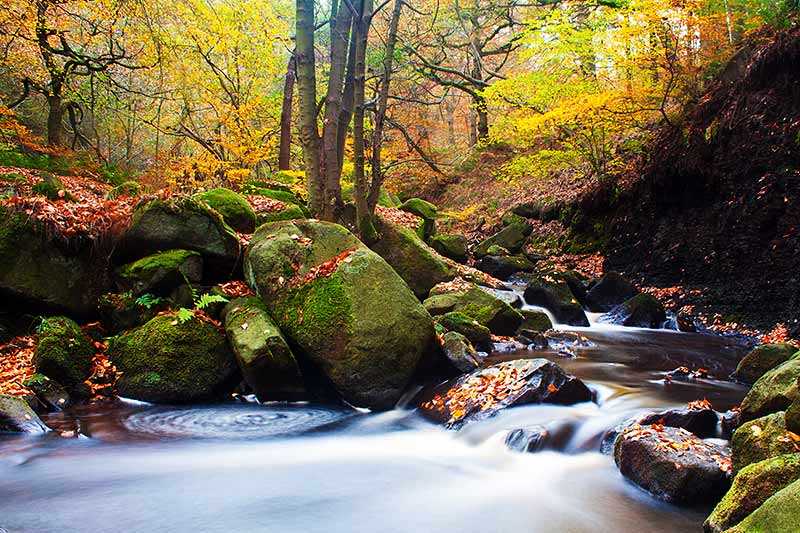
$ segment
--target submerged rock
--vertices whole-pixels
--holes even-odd
[[[658,329],[662,328],[666,318],[666,313],[662,304],[652,296],[647,294],[640,294],[628,300],[600,318],[601,323],[602,322],[631,327]]]
[[[533,426],[525,428],[521,428],[510,431],[506,437],[505,444],[509,449],[520,452],[534,453],[542,449],[548,434],[548,430],[543,426]]]
[[[470,285],[469,289],[434,295],[425,300],[423,304],[430,314],[435,316],[454,311],[461,313],[489,329],[493,334],[509,336],[514,334],[523,321],[522,315],[507,303],[479,288],[475,285]]]
[[[195,194],[193,198],[200,200],[219,213],[222,217],[225,223],[235,230],[242,233],[251,233],[255,230],[256,224],[256,215],[252,207],[244,196],[232,190],[223,188],[218,188]]]
[[[741,404],[741,413],[743,421],[751,420],[768,414],[787,409],[794,400],[800,399],[800,392],[798,388],[798,380],[800,376],[800,359],[791,359],[769,371],[759,378],[745,397]]]
[[[0,433],[4,432],[21,433],[43,433],[50,430],[41,420],[25,401],[15,397],[4,395],[0,395]]]
[[[792,358],[794,354],[799,353],[797,347],[787,343],[778,343],[776,344],[764,344],[756,347],[742,358],[731,377],[739,381],[750,384],[754,383],[762,376],[769,371]]]
[[[343,398],[354,405],[380,409],[392,408],[401,395],[423,355],[436,346],[433,320],[399,275],[377,254],[365,246],[342,226],[313,220],[299,220],[262,225],[253,237],[245,259],[245,273],[250,285],[256,288],[273,318],[292,344],[298,357],[304,357],[324,373]]]
[[[33,361],[37,372],[45,375],[63,385],[71,393],[80,396],[88,393],[83,382],[89,377],[95,350],[89,338],[83,333],[78,324],[66,317],[51,317],[43,321],[39,329],[39,338]]]
[[[704,441],[684,429],[651,425],[647,426],[633,426],[625,430],[616,440],[614,451],[615,462],[624,476],[654,495],[671,503],[688,505],[719,500],[730,485],[730,454],[723,448]]]
[[[71,399],[69,393],[57,382],[42,374],[35,374],[24,381],[23,385],[33,393],[38,401],[39,405],[35,407],[39,411],[41,411],[40,407],[49,412],[56,411],[60,411],[71,406]]]
[[[607,312],[636,296],[640,292],[633,285],[618,273],[614,272],[607,272],[586,294],[586,301],[588,309],[593,312]]]
[[[797,452],[800,444],[800,436],[789,432],[785,425],[785,412],[778,412],[743,424],[735,431],[731,440],[732,455],[734,471],[738,472],[748,465],[778,456]]]

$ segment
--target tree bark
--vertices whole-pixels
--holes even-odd
[[[63,120],[64,108],[61,94],[52,94],[47,97],[48,107],[47,129],[48,141],[48,146],[61,146],[63,143]]]
[[[353,124],[354,136],[354,169],[356,216],[359,234],[365,243],[370,244],[378,238],[373,222],[373,214],[369,208],[368,201],[370,187],[367,181],[365,169],[364,112],[366,67],[365,62],[366,48],[372,13],[372,0],[362,0],[361,7],[358,19],[354,21],[355,49],[354,58],[354,78],[353,82],[354,92],[353,104],[354,110]]]
[[[291,154],[292,126],[293,99],[296,74],[296,67],[295,52],[293,52],[288,62],[286,78],[284,83],[284,87],[280,125],[279,165],[278,166],[279,170],[290,170],[291,166],[290,162]]]

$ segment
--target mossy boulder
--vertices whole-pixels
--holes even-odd
[[[399,209],[413,214],[425,220],[435,220],[438,215],[438,209],[434,204],[419,198],[412,198],[407,200],[400,205]]]
[[[129,197],[137,196],[141,191],[141,185],[135,181],[126,181],[121,184],[114,187],[107,193],[106,197],[109,199],[115,199],[124,196],[131,196]]]
[[[734,480],[731,488],[715,508],[704,524],[704,530],[708,533],[720,533],[737,524],[757,509],[770,497],[800,478],[800,454],[790,454],[776,457],[749,465],[740,471]]]
[[[251,233],[255,230],[256,224],[256,215],[252,207],[244,196],[232,190],[223,188],[217,188],[195,194],[194,198],[200,200],[220,214],[227,225],[239,232],[244,233]]]
[[[765,533],[792,532],[797,531],[798,517],[800,513],[800,481],[795,481],[769,498],[756,510],[741,522],[735,526],[727,530],[727,533]]]
[[[462,373],[471,372],[478,368],[481,363],[481,359],[470,342],[467,337],[456,331],[449,331],[443,335],[442,339],[443,351],[446,357],[455,369]]]
[[[456,311],[466,316],[487,328],[493,333],[500,335],[513,335],[523,321],[522,315],[505,302],[493,296],[476,286],[466,290],[435,295],[425,300],[422,305],[433,315],[442,315],[452,311]]]
[[[303,206],[302,200],[289,190],[284,190],[273,188],[255,188],[248,190],[248,193],[256,196],[260,196],[281,202],[285,204],[290,204],[298,206],[298,207]],[[308,214],[306,211],[306,217]]]
[[[33,359],[36,371],[60,383],[71,393],[77,395],[85,395],[87,390],[83,382],[89,377],[95,350],[90,340],[73,320],[62,316],[58,316],[45,319],[40,326],[37,346]]]
[[[767,372],[757,380],[741,403],[741,413],[743,421],[751,420],[768,414],[787,409],[792,402],[800,398],[800,391],[798,391],[798,378],[800,378],[800,359],[790,359]]]
[[[538,332],[544,332],[552,329],[553,325],[547,313],[540,311],[523,309],[519,311],[523,317],[523,321],[520,325],[519,330],[524,330]]]
[[[101,319],[108,332],[113,334],[142,325],[169,307],[171,303],[170,299],[146,293],[136,298],[130,290],[120,293],[107,293],[101,296],[98,302],[97,309]]]
[[[491,333],[489,329],[473,319],[460,312],[451,312],[436,317],[436,321],[445,331],[452,332],[456,332],[464,336],[469,342],[483,350],[488,350],[491,346]]]
[[[0,395],[0,433],[6,432],[15,433],[43,433],[50,430],[25,401],[19,398],[6,395]]]
[[[154,318],[142,326],[115,338],[109,347],[108,354],[122,375],[117,384],[119,396],[156,403],[186,403],[206,401],[220,398],[231,391],[238,381],[238,366],[224,334],[212,324],[194,317],[182,322],[173,315],[162,315]]]
[[[125,291],[130,291],[135,294],[154,293],[160,294],[168,293],[176,287],[186,282],[198,283],[202,280],[203,262],[201,254],[197,252],[188,250],[169,250],[153,254],[123,266],[117,269],[117,275],[121,288]]]
[[[479,258],[488,255],[490,246],[496,245],[506,249],[512,254],[520,251],[525,243],[526,239],[533,229],[527,222],[524,223],[514,223],[504,227],[498,232],[481,242],[473,251],[475,256]]]
[[[795,399],[790,405],[785,412],[785,421],[787,429],[792,432],[800,435],[800,399]]]
[[[239,260],[241,251],[239,241],[233,229],[225,223],[221,215],[200,201],[190,198],[177,198],[169,200],[155,199],[138,206],[134,212],[130,227],[123,237],[118,248],[118,258],[131,260],[157,252],[175,249],[193,250],[200,253],[203,257],[207,272],[214,277],[227,277],[235,268]]]
[[[455,234],[440,234],[432,236],[429,240],[430,246],[440,254],[448,258],[458,262],[463,262],[467,260],[468,255],[467,240],[464,236]]]
[[[281,330],[297,348],[297,357],[304,357],[322,371],[345,400],[355,405],[387,410],[395,405],[421,359],[435,343],[433,321],[401,277],[377,254],[365,246],[343,226],[312,220],[266,223],[258,229],[252,239],[245,258],[245,275],[250,285],[256,289]]]
[[[733,465],[734,471],[738,472],[748,465],[781,455],[795,453],[797,449],[797,440],[798,436],[788,431],[785,425],[785,412],[779,412],[744,423],[735,431],[731,440]]]
[[[381,237],[370,247],[393,268],[408,285],[419,299],[424,299],[436,284],[453,280],[457,275],[456,270],[446,262],[411,230],[384,220],[379,219],[375,225]]]
[[[535,270],[535,264],[528,259],[523,255],[485,255],[474,265],[480,270],[492,276],[501,280],[507,280],[513,275],[522,272],[531,272]],[[496,244],[490,248],[497,248]]]
[[[638,294],[601,317],[602,322],[631,327],[658,329],[662,328],[666,318],[666,313],[662,304],[654,297],[648,294]]]
[[[587,317],[582,307],[576,299],[565,281],[553,278],[547,279],[543,277],[532,281],[528,284],[524,292],[524,300],[530,305],[541,307],[550,312],[558,323],[582,327],[586,327],[590,325]]]
[[[286,340],[269,315],[264,303],[257,297],[235,299],[229,302],[223,312],[225,328],[230,344],[235,354],[244,378],[260,400],[299,400],[305,398],[305,388],[299,365]]]
[[[767,372],[787,361],[796,353],[800,353],[794,345],[787,343],[777,343],[773,344],[764,344],[756,347],[741,359],[732,377],[737,380],[746,383],[754,383]]]
[[[299,206],[294,204],[282,204],[285,206],[275,211],[257,213],[257,225],[273,222],[308,218],[307,217],[307,212]]]
[[[42,309],[60,311],[79,316],[87,316],[93,312],[98,298],[109,289],[111,282],[108,261],[91,243],[69,242],[48,238],[46,229],[23,213],[13,212],[0,205],[0,293],[2,298],[15,299]]]

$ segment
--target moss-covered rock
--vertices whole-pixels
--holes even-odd
[[[255,230],[256,224],[256,215],[246,198],[242,195],[229,189],[221,188],[217,188],[196,194],[194,197],[218,212],[222,217],[226,224],[235,230],[242,233],[251,233]]]
[[[37,346],[33,359],[37,372],[41,373],[63,385],[71,394],[82,395],[86,394],[87,390],[83,382],[89,377],[95,352],[92,343],[75,322],[66,317],[52,317],[44,320],[40,326]]]
[[[443,349],[445,356],[453,366],[460,372],[472,372],[480,366],[481,362],[480,356],[477,353],[467,337],[455,331],[449,331],[442,336]]]
[[[743,421],[751,420],[768,414],[787,409],[793,401],[800,398],[800,391],[798,391],[798,378],[800,378],[800,359],[790,359],[767,372],[757,380],[741,403],[741,413]]]
[[[436,317],[436,322],[441,325],[444,330],[450,332],[456,332],[464,336],[469,342],[483,350],[488,350],[491,346],[491,333],[489,329],[473,319],[460,312],[451,312]]]
[[[265,212],[261,212],[257,214],[257,225],[273,222],[308,218],[307,217],[307,212],[299,206],[294,204],[284,204],[284,207],[275,211]]]
[[[704,530],[709,533],[720,533],[737,524],[761,506],[768,498],[800,478],[800,454],[791,454],[776,457],[749,465],[740,471],[735,478],[732,486],[704,523]]]
[[[487,256],[508,256],[512,254],[505,248],[496,244],[492,244],[487,250]]]
[[[789,407],[785,412],[785,423],[788,430],[796,434],[800,435],[800,399],[796,399],[791,403]]]
[[[92,313],[98,298],[110,288],[109,262],[89,243],[66,243],[59,239],[48,239],[46,229],[23,213],[15,213],[0,205],[0,289],[4,294],[3,298],[14,298],[41,308],[67,312],[74,315],[85,316]]]
[[[768,499],[755,511],[737,525],[726,531],[730,533],[772,533],[797,531],[797,518],[800,514],[800,479],[782,489]]]
[[[255,232],[245,259],[245,274],[250,285],[256,288],[279,327],[298,349],[297,357],[305,357],[324,373],[343,397],[352,404],[380,409],[394,407],[422,356],[435,341],[434,326],[431,318],[399,275],[378,255],[366,247],[342,226],[313,220],[266,223]]]
[[[731,440],[733,467],[735,472],[739,472],[746,466],[781,455],[797,452],[795,437],[787,429],[785,425],[785,412],[778,412],[743,424],[735,431]]]
[[[170,306],[170,299],[146,293],[137,298],[129,291],[120,293],[107,293],[101,296],[98,302],[97,309],[100,316],[109,333],[113,334],[142,325]]]
[[[15,397],[4,395],[0,395],[0,433],[6,432],[17,433],[42,433],[50,430],[47,427],[25,401]]]
[[[203,261],[200,253],[188,250],[169,250],[148,256],[123,266],[117,269],[117,275],[122,289],[133,293],[137,295],[146,293],[167,294],[176,287],[186,282],[199,283],[202,279],[202,271]]]
[[[468,255],[467,244],[467,240],[464,236],[455,234],[440,234],[432,236],[429,240],[430,246],[440,254],[455,261],[460,262],[466,261]]]
[[[227,276],[233,271],[239,259],[240,253],[239,241],[232,228],[225,223],[221,215],[200,201],[190,198],[179,198],[167,201],[156,199],[139,206],[135,210],[130,227],[125,234],[119,247],[119,255],[123,258],[133,259],[161,251],[176,249],[194,250],[203,256],[205,268],[214,276]]]
[[[141,191],[141,185],[135,181],[126,181],[121,184],[114,187],[107,193],[106,197],[109,199],[115,199],[124,196],[131,196],[129,197],[137,196]]]
[[[73,200],[72,196],[66,191],[66,188],[63,182],[60,178],[49,172],[40,172],[42,180],[34,185],[33,184],[32,191],[36,194],[41,195],[51,200],[57,200],[62,199],[69,200]]]
[[[490,255],[483,256],[476,264],[476,268],[492,276],[501,280],[506,280],[515,274],[522,272],[531,272],[535,270],[535,265],[523,255]],[[491,248],[498,248],[497,245],[493,245]]]
[[[456,311],[474,320],[497,335],[513,335],[523,320],[522,315],[505,302],[493,296],[476,286],[472,286],[469,290],[435,295],[425,300],[422,305],[433,315],[442,315],[452,311]]]
[[[764,344],[756,347],[742,358],[732,376],[733,378],[745,383],[753,383],[767,372],[788,360],[796,353],[800,353],[796,347],[788,343],[778,343],[774,344]]]
[[[662,328],[666,318],[666,313],[662,304],[655,298],[648,294],[638,294],[601,317],[601,321],[608,323],[630,327],[658,329]]]
[[[530,235],[532,228],[527,222],[524,223],[514,223],[504,227],[499,231],[490,237],[481,242],[473,251],[475,256],[479,258],[488,255],[490,246],[496,245],[506,249],[511,253],[518,253],[522,248],[528,235]]]
[[[428,295],[432,287],[440,283],[450,281],[457,276],[456,271],[439,256],[411,230],[379,219],[375,225],[381,237],[370,247],[392,267],[409,286],[418,298],[423,299]]]
[[[553,324],[546,312],[531,310],[526,310],[524,309],[520,311],[524,319],[519,328],[519,330],[525,329],[525,330],[537,332],[544,332],[553,328]]]
[[[36,406],[37,411],[41,407],[47,411],[60,411],[67,408],[71,405],[71,399],[69,394],[64,387],[55,381],[42,374],[37,373],[24,380],[23,385],[31,391],[36,397],[40,406]]]
[[[123,373],[117,384],[119,396],[156,403],[186,403],[210,400],[222,397],[231,391],[238,381],[238,370],[235,358],[228,345],[225,335],[208,322],[195,318],[182,322],[172,315],[162,315],[154,318],[142,326],[118,337],[110,344],[108,353],[118,369]]]
[[[425,241],[429,240],[436,232],[436,220],[438,213],[436,206],[429,202],[418,198],[411,198],[402,203],[398,208],[402,210],[413,214],[421,218],[422,220],[417,231],[418,235]]]
[[[302,200],[293,193],[288,190],[273,189],[265,188],[255,188],[248,190],[248,193],[257,196],[261,196],[275,200],[276,200],[285,204],[290,204],[298,206],[303,206]],[[306,217],[308,214],[306,211]]]
[[[299,366],[286,340],[267,312],[265,304],[257,297],[235,299],[228,304],[223,312],[226,332],[231,346],[235,354],[244,378],[256,394],[260,400],[298,400],[305,397],[305,388]]]

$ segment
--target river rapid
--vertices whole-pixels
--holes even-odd
[[[582,334],[588,341],[570,357],[554,352],[543,353],[596,390],[597,402],[571,406],[531,405],[511,408],[490,419],[469,424],[459,431],[448,431],[423,419],[411,406],[380,414],[305,404],[235,404],[183,407],[152,406],[132,403],[78,408],[47,417],[44,421],[62,431],[75,431],[79,438],[62,438],[55,434],[36,437],[0,437],[0,528],[12,533],[62,531],[271,532],[542,532],[699,531],[709,508],[681,509],[658,501],[622,478],[611,456],[599,453],[604,432],[636,414],[706,398],[721,412],[738,403],[747,390],[729,381],[710,379],[665,383],[665,373],[679,366],[706,367],[713,376],[727,376],[746,349],[732,339],[709,335],[595,325],[590,328],[558,328]],[[504,443],[509,430],[543,424],[551,436],[544,450],[534,453],[512,452]],[[494,355],[496,359],[542,356],[543,352],[519,351]]]

